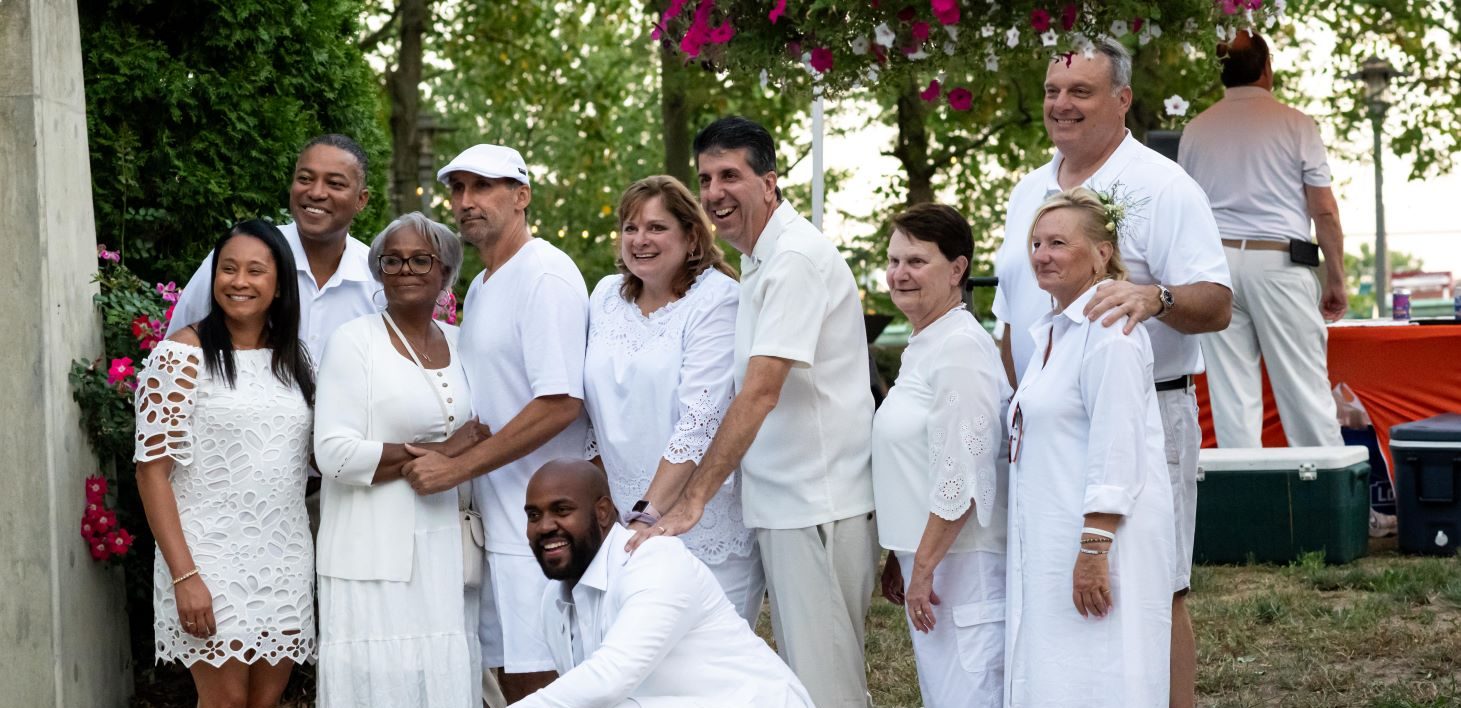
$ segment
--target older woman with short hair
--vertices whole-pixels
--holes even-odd
[[[433,308],[454,282],[462,261],[462,244],[449,229],[416,212],[393,221],[373,240],[368,265],[383,286],[386,310],[347,322],[330,337],[320,369],[314,450],[323,479],[318,553],[320,615],[319,706],[466,707],[480,705],[480,670],[476,665],[475,638],[468,630],[458,489],[420,497],[402,476],[402,467],[413,458],[407,445],[455,455],[478,440],[478,427],[472,422],[467,384],[456,349],[458,328],[432,320]]]
[[[873,419],[872,464],[880,545],[890,551],[883,578],[884,595],[892,602],[906,605],[923,702],[932,708],[960,706],[996,708],[1002,704],[1006,469],[998,453],[1004,438],[1002,408],[1010,393],[996,347],[962,300],[973,252],[972,231],[958,211],[944,205],[920,204],[894,217],[887,253],[887,282],[895,303],[913,327],[896,382]]]
[[[1054,309],[1032,327],[1036,348],[1010,406],[1010,509],[1006,689],[1010,706],[1066,705],[1155,708],[1168,706],[1174,539],[1171,492],[1166,470],[1163,430],[1152,382],[1153,353],[1147,331],[1139,325],[1126,335],[1120,321],[1107,328],[1083,314],[1101,280],[1126,278],[1118,243],[1125,219],[1142,218],[1139,205],[1119,205],[1119,200],[1079,187],[1050,197],[1037,212],[1029,235],[1030,261],[1040,287],[1050,294]]]

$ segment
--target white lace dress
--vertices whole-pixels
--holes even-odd
[[[236,385],[232,388],[205,368],[201,348],[166,340],[156,347],[138,377],[135,460],[141,462],[170,457],[174,463],[170,479],[185,539],[202,578],[212,594],[217,634],[202,640],[181,630],[169,570],[159,550],[156,555],[154,578],[154,621],[157,661],[205,662],[216,667],[233,658],[245,663],[313,660],[316,646],[313,588],[314,556],[304,499],[312,416],[297,387],[282,385],[271,370],[271,349],[235,351]]]
[[[734,329],[740,285],[727,276],[710,268],[698,278],[686,295],[647,316],[620,295],[621,274],[601,279],[590,298],[590,325],[585,366],[585,404],[592,426],[589,456],[600,454],[608,473],[613,499],[621,512],[627,511],[645,494],[661,461],[698,463],[707,450],[733,397]],[[691,552],[713,570],[732,602],[744,616],[753,595],[755,608],[759,611],[761,582],[758,562],[754,564],[755,539],[742,520],[738,471],[707,505],[699,525],[680,537]]]

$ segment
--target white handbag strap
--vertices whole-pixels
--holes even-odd
[[[454,428],[448,408],[443,396],[437,389],[413,348],[392,318],[388,312],[381,312],[386,323],[399,339],[430,389],[431,389],[440,407],[446,432],[446,437],[450,438]]]

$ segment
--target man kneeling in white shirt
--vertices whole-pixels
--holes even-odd
[[[631,556],[624,548],[633,533],[621,526],[603,470],[580,460],[553,460],[538,470],[528,484],[525,504],[528,543],[549,582],[543,597],[543,616],[547,638],[560,678],[515,705],[524,708],[670,707],[737,708],[812,708],[812,702],[799,680],[737,614],[709,569],[675,537],[650,537]]]

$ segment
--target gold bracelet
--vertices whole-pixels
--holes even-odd
[[[1079,550],[1080,554],[1093,555],[1106,555],[1110,551],[1081,548]]]
[[[199,569],[195,566],[192,570],[172,580],[172,585],[175,586],[184,581],[194,576],[199,574]]]

